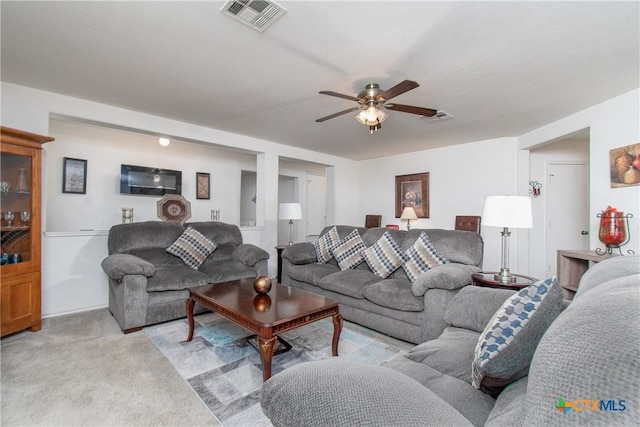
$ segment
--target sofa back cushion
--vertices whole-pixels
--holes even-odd
[[[201,222],[185,223],[184,228],[191,226],[217,245],[217,249],[208,257],[206,262],[210,260],[217,260],[229,258],[234,251],[236,247],[243,243],[242,235],[238,226],[224,223],[210,221],[212,222]]]
[[[404,244],[402,249],[407,250],[417,240],[421,232],[425,232],[433,245],[441,254],[451,262],[477,266],[481,268],[483,255],[483,241],[480,234],[463,231],[438,229],[415,229],[407,231]]]
[[[119,224],[111,227],[108,238],[108,247],[109,255],[120,253],[130,253],[135,254],[136,251],[145,250],[152,248],[157,248],[163,251],[182,235],[184,228],[179,224],[174,222],[154,221],[147,221],[138,223],[124,224]]]

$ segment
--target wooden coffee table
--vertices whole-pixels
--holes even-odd
[[[338,344],[342,326],[342,317],[339,311],[338,301],[274,282],[268,295],[257,295],[253,288],[254,279],[250,278],[190,288],[190,295],[186,302],[186,307],[189,324],[189,333],[187,341],[192,341],[194,330],[194,322],[193,311],[195,303],[220,314],[240,326],[256,334],[262,365],[264,382],[271,377],[271,364],[277,339],[277,335],[295,328],[332,316],[334,329],[332,344],[332,355],[338,357]]]

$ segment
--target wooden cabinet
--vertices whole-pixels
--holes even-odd
[[[563,289],[564,299],[572,300],[578,288],[580,280],[583,274],[594,264],[617,255],[606,254],[602,255],[595,254],[595,251],[579,250],[559,250],[557,253],[558,281]]]
[[[0,126],[0,196],[1,200],[0,235],[1,252],[0,265],[0,280],[1,284],[0,301],[0,335],[3,336],[28,328],[33,331],[40,331],[41,323],[41,248],[41,170],[42,144],[54,140],[52,138]]]

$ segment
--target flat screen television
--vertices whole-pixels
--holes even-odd
[[[181,171],[141,166],[129,165],[121,164],[120,187],[120,194],[145,195],[150,195],[161,196],[165,194],[181,194]]]

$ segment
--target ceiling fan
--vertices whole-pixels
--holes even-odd
[[[419,83],[409,80],[405,80],[387,90],[382,91],[377,83],[371,83],[366,85],[364,89],[355,96],[342,94],[331,91],[319,91],[320,94],[338,97],[358,102],[358,106],[317,119],[316,122],[321,122],[358,110],[362,110],[355,117],[360,123],[369,126],[370,132],[372,134],[381,128],[381,122],[385,120],[387,116],[386,110],[398,111],[427,117],[431,117],[437,115],[437,110],[428,108],[405,105],[401,104],[390,103],[386,102],[395,97],[418,87]]]

